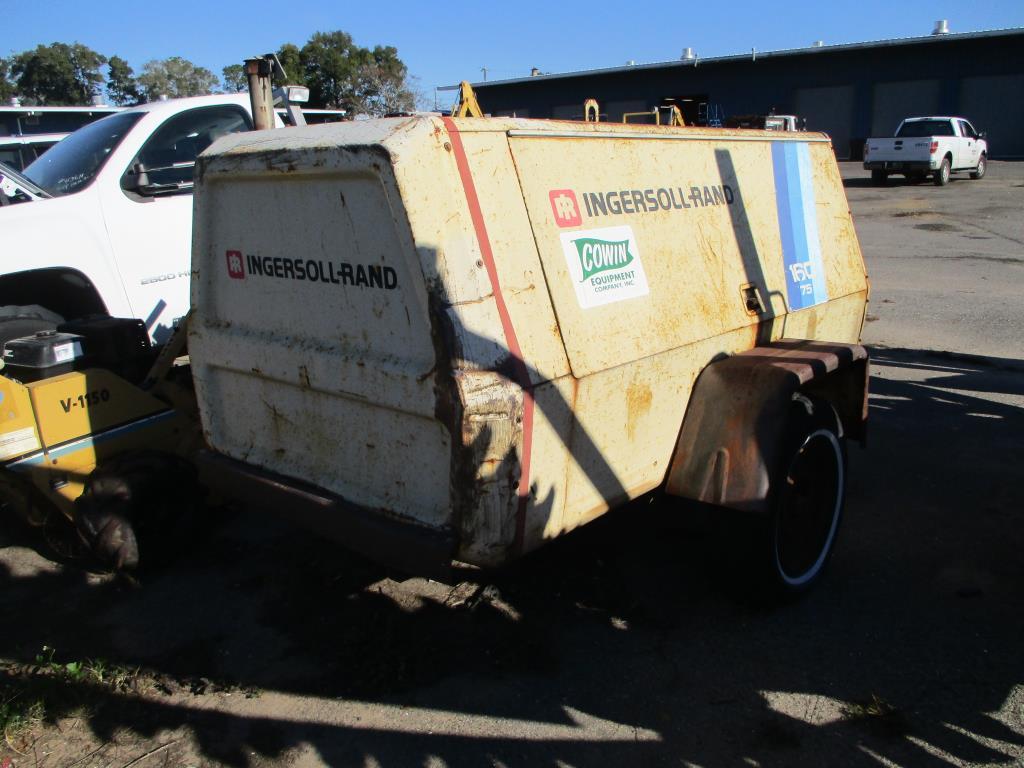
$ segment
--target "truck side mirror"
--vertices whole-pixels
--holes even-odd
[[[140,193],[150,184],[146,167],[142,162],[135,162],[129,171],[124,174],[121,181],[122,190]]]

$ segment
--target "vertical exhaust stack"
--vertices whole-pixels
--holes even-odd
[[[273,70],[271,62],[264,57],[247,59],[243,64],[247,75],[254,126],[255,130],[266,130],[274,127],[274,103],[271,80]]]
[[[685,47],[680,58],[685,61],[693,61],[696,57],[692,47]]]
[[[948,24],[948,20],[943,19],[935,21],[935,26],[931,34],[934,36],[948,35],[950,32]]]

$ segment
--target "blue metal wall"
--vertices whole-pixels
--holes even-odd
[[[979,130],[987,130],[992,158],[1024,157],[1024,31],[983,37],[944,37],[921,42],[890,43],[843,49],[810,49],[796,53],[760,55],[748,58],[668,65],[474,85],[482,108],[492,114],[515,114],[537,118],[563,118],[581,115],[584,98],[597,98],[608,120],[620,121],[622,112],[653,108],[665,99],[705,93],[709,103],[720,105],[725,115],[764,114],[773,107],[778,114],[797,114],[808,119],[808,129],[831,134],[838,158],[859,158],[863,140],[872,135],[889,135],[903,117],[919,114],[965,115]]]

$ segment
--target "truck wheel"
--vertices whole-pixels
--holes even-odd
[[[7,305],[0,307],[0,345],[12,339],[31,336],[40,331],[53,330],[64,321],[63,317],[38,305]]]
[[[831,555],[841,519],[845,495],[846,452],[838,420],[833,409],[826,401],[797,394],[792,403],[779,463],[771,480],[770,515],[767,521],[762,556],[766,559],[770,592],[777,598],[795,597],[811,589],[820,578]]]
[[[987,160],[985,155],[981,155],[975,170],[970,173],[970,178],[974,180],[980,179],[984,177],[987,169]]]
[[[159,562],[172,553],[190,524],[201,501],[201,491],[194,468],[187,462],[176,456],[155,451],[139,451],[119,455],[99,467],[89,476],[82,494],[75,502],[74,521],[79,534],[93,555],[114,571],[135,571],[142,564],[148,566]]]
[[[878,186],[883,186],[887,184],[888,175],[885,171],[877,170],[873,170],[871,173],[871,180],[873,185]]]
[[[938,186],[944,186],[948,184],[950,178],[951,168],[950,159],[945,156],[939,169],[936,170],[934,174],[934,183]]]

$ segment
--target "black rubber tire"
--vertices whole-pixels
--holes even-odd
[[[38,305],[5,305],[0,307],[0,345],[12,339],[30,336],[41,331],[55,330],[58,325],[64,321],[63,317]]]
[[[982,154],[977,165],[975,170],[970,173],[970,178],[973,180],[978,180],[983,178],[987,171],[987,159],[986,155]]]
[[[950,180],[951,170],[951,165],[949,157],[944,157],[940,167],[934,173],[933,180],[935,185],[940,186],[946,186]]]
[[[873,170],[871,173],[871,180],[873,185],[878,186],[886,186],[888,179],[888,175],[885,171],[877,170]]]
[[[827,401],[797,393],[794,397],[780,431],[776,464],[770,471],[767,510],[762,513],[744,512],[722,508],[716,508],[710,548],[722,576],[721,586],[738,602],[762,608],[791,602],[810,591],[821,580],[832,554],[840,526],[845,495],[846,453],[841,426],[834,410]],[[820,503],[800,506],[799,501],[816,500]],[[803,543],[803,549],[792,547],[793,543]]]
[[[772,574],[785,594],[796,595],[807,591],[818,582],[831,556],[841,521],[846,489],[846,450],[838,419],[830,404],[824,400],[797,395],[794,399],[780,464],[772,480],[770,552]]]
[[[194,467],[180,457],[156,451],[140,451],[122,454],[104,463],[89,476],[82,494],[75,502],[74,522],[85,544],[96,558],[107,567],[116,571],[135,571],[142,565],[158,565],[174,553],[195,519],[195,514],[202,505],[202,492]]]

